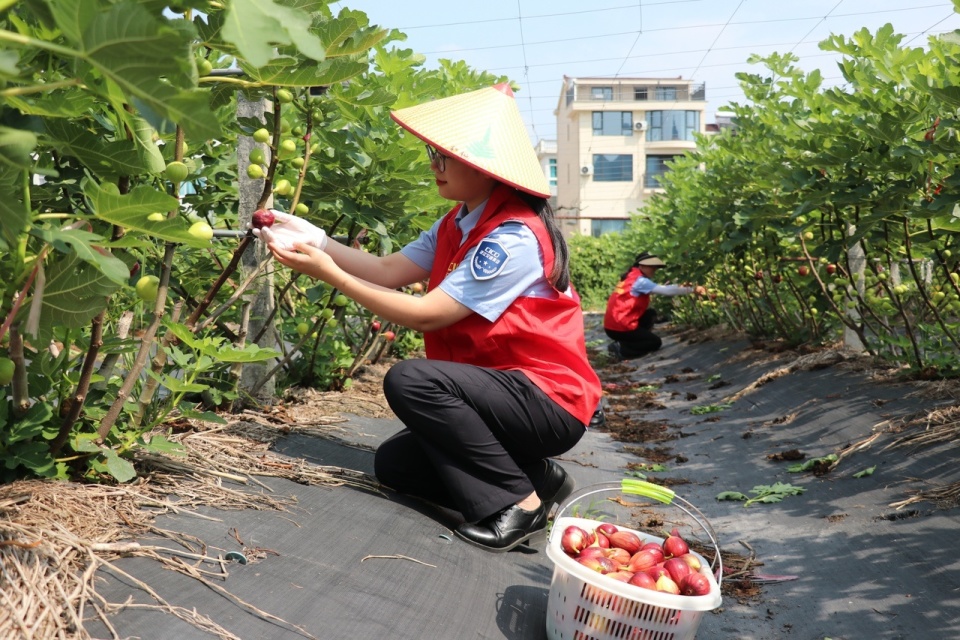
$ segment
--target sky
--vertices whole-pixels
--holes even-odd
[[[803,2],[773,0],[512,0],[342,0],[331,5],[335,12],[344,7],[364,12],[374,24],[406,33],[406,42],[393,44],[426,55],[426,68],[436,68],[438,58],[462,60],[475,69],[505,75],[521,86],[516,98],[533,145],[541,139],[556,140],[556,109],[564,76],[667,78],[683,77],[706,85],[707,123],[715,122],[715,113],[731,102],[746,103],[735,74],[739,72],[767,74],[764,65],[747,63],[749,56],[791,52],[799,58],[798,67],[807,72],[820,69],[826,86],[843,83],[837,65],[838,55],[822,51],[818,44],[832,34],[848,36],[865,27],[873,33],[888,22],[904,37],[901,45],[925,46],[929,37],[960,29],[960,17],[950,0],[807,0]]]

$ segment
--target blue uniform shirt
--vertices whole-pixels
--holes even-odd
[[[644,295],[649,295],[657,285],[650,279],[642,275],[633,283],[630,292],[632,296],[637,297]]]
[[[439,285],[440,289],[459,302],[490,321],[494,321],[519,297],[550,297],[554,290],[544,276],[543,260],[536,236],[526,225],[518,222],[506,222],[492,231],[475,247],[469,250],[461,262]],[[441,218],[428,230],[420,234],[419,238],[404,247],[400,252],[426,271],[432,270]],[[457,226],[462,234],[461,245],[480,218],[485,207],[486,202],[468,213],[463,205],[455,218]],[[480,256],[476,256],[478,250],[484,251]],[[478,263],[472,268],[475,256]]]

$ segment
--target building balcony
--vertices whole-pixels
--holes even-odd
[[[639,84],[635,81],[622,81],[612,80],[608,83],[577,84],[572,96],[568,95],[568,106],[572,97],[572,102],[583,103],[614,102],[624,103],[677,102],[706,102],[705,83],[691,84],[682,82],[675,84],[662,83],[647,85]]]

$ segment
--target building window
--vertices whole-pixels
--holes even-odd
[[[673,101],[677,100],[677,87],[662,87],[658,86],[655,90],[655,100],[669,100]]]
[[[648,100],[648,87],[634,87],[634,100]]]
[[[592,113],[593,127],[593,135],[598,136],[633,136],[633,116],[632,112],[614,112],[596,111]]]
[[[669,170],[666,164],[678,156],[672,155],[648,155],[646,158],[646,170],[644,178],[644,188],[661,188],[660,179]]]
[[[557,186],[557,159],[551,157],[548,162],[549,168],[549,184],[552,188]]]
[[[613,101],[613,91],[612,87],[591,87],[591,96],[592,100]]]
[[[568,88],[566,92],[566,106],[568,106],[574,101],[575,97],[575,85],[571,84]]]
[[[599,237],[604,234],[608,233],[621,232],[626,229],[627,219],[593,219],[591,222],[591,235],[594,237]]]
[[[691,110],[671,110],[669,111],[647,111],[647,118],[648,125],[646,137],[647,142],[677,140],[693,141],[695,133],[700,131],[700,112]]]
[[[626,154],[596,154],[593,156],[594,174],[594,180],[604,182],[633,182],[633,170],[632,155]]]

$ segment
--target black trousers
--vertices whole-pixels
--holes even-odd
[[[384,393],[390,406],[406,428],[388,439],[375,452],[375,472],[379,481],[400,492],[418,496],[445,507],[459,511],[468,522],[474,522],[493,514],[530,495],[544,479],[547,458],[569,451],[585,433],[585,426],[550,398],[520,372],[495,370],[459,363],[426,359],[403,361],[393,366],[384,378]]]
[[[662,345],[662,339],[652,331],[657,318],[655,309],[649,307],[640,318],[637,328],[632,331],[614,331],[605,329],[606,336],[620,344],[620,355],[625,359],[637,358],[660,349]]]

